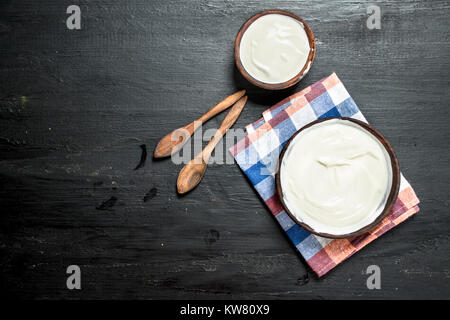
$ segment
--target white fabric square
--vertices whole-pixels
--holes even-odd
[[[331,98],[335,106],[338,105],[351,96],[349,94],[343,85],[342,83],[338,83],[333,87],[327,91],[327,92]]]
[[[291,116],[290,118],[294,125],[295,125],[296,129],[299,129],[311,122],[317,120],[317,117],[312,108],[310,104],[309,103],[303,107]]]

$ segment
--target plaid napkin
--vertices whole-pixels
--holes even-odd
[[[307,262],[318,275],[322,276],[340,263],[383,234],[419,211],[419,200],[408,181],[401,174],[401,183],[398,198],[390,214],[377,226],[363,235],[347,239],[328,239],[311,234],[293,222],[283,209],[276,193],[274,176],[277,168],[279,154],[286,142],[298,129],[311,122],[318,119],[336,116],[350,117],[367,122],[362,114],[335,73],[282,101],[264,112],[262,118],[246,127],[248,135],[229,149],[237,163],[247,176],[282,228]]]

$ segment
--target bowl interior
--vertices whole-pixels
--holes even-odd
[[[235,40],[235,51],[234,53],[236,65],[241,74],[252,84],[261,88],[269,90],[280,90],[288,88],[299,82],[307,73],[310,69],[314,60],[316,50],[315,45],[315,38],[309,26],[302,18],[290,12],[281,10],[267,10],[256,14],[249,19],[243,24],[238,33]],[[240,47],[242,36],[252,23],[261,17],[270,14],[278,14],[285,15],[297,20],[302,24],[307,35],[310,48],[310,51],[305,64],[299,73],[292,78],[284,82],[278,83],[266,83],[258,80],[251,76],[245,69],[241,61],[240,54]]]
[[[396,201],[400,184],[400,173],[397,159],[393,150],[389,143],[377,130],[363,122],[350,118],[338,117],[336,118],[328,118],[315,121],[305,126],[299,130],[288,140],[281,153],[279,159],[279,164],[276,176],[276,187],[278,196],[283,207],[292,220],[308,231],[317,235],[328,238],[347,238],[363,234],[377,225],[383,218],[387,216]],[[326,121],[344,121],[343,123],[351,126],[355,126],[365,131],[373,137],[380,143],[388,165],[389,178],[388,186],[382,202],[374,212],[373,212],[360,224],[350,228],[342,229],[343,232],[339,231],[327,232],[312,221],[305,218],[298,218],[299,214],[295,215],[291,210],[292,206],[289,205],[289,201],[285,197],[281,177],[284,165],[283,161],[290,151],[289,147],[294,139],[300,134],[312,126],[319,127],[327,124]]]

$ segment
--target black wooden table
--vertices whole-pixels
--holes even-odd
[[[0,6],[0,229],[0,283],[2,296],[29,298],[302,298],[448,298],[450,293],[449,244],[450,118],[450,1],[235,1],[231,0],[173,1],[90,1],[1,1]],[[153,161],[150,155],[159,139],[168,132],[193,120],[227,95],[241,88],[248,89],[249,101],[235,127],[241,128],[260,117],[261,112],[274,103],[332,73],[337,73],[368,120],[388,138],[396,150],[403,171],[421,199],[421,212],[365,248],[319,280],[305,264],[236,164],[212,165],[198,188],[184,197],[176,196],[175,183],[180,166],[168,161]],[[250,86],[235,69],[233,58],[233,40],[242,23],[256,12],[271,8],[289,10],[303,17],[310,25],[316,36],[318,51],[311,72],[291,91],[267,93]],[[66,267],[77,264],[81,269],[82,290],[68,290],[66,286]],[[80,5],[82,30],[68,30],[66,8],[72,4]],[[366,268],[374,264],[381,268],[381,290],[368,290]],[[377,4],[381,10],[381,29],[369,30],[366,24],[369,4]],[[141,144],[146,146],[149,156],[143,168],[134,170],[141,157]],[[218,128],[222,115],[208,122],[204,129]]]

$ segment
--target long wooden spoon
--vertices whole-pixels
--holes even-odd
[[[231,126],[235,123],[244,107],[247,100],[247,95],[239,99],[224,119],[216,133],[203,150],[188,163],[183,167],[179,174],[177,181],[177,190],[179,194],[183,194],[195,188],[200,182],[206,170],[209,159],[213,150]]]
[[[241,90],[225,98],[195,121],[183,127],[174,130],[161,139],[155,148],[153,155],[154,158],[160,158],[169,156],[179,151],[197,129],[206,121],[230,107],[243,96],[246,92],[245,90]]]

